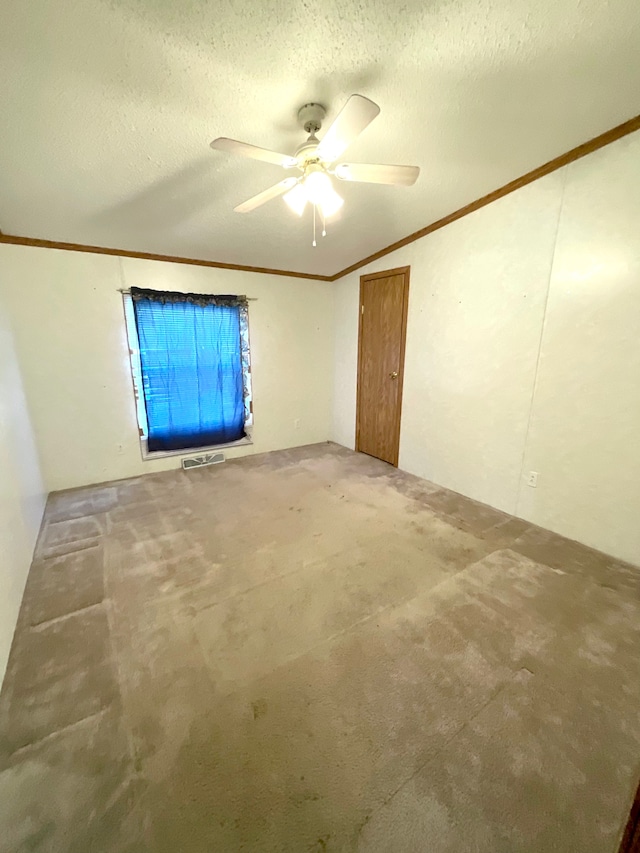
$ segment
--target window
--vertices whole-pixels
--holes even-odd
[[[247,441],[246,427],[252,424],[252,412],[247,301],[245,297],[173,293],[132,288],[131,294],[125,294],[125,309],[139,428],[144,448],[149,454],[169,453]]]

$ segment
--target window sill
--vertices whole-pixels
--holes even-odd
[[[214,445],[169,451],[161,451],[149,452],[147,448],[147,443],[146,439],[141,440],[141,453],[143,461],[154,461],[152,460],[174,457],[187,457],[210,452],[252,445],[253,443],[251,435],[233,442]]]

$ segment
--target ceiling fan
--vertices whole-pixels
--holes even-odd
[[[295,214],[302,215],[308,202],[314,207],[314,247],[316,207],[323,219],[323,237],[326,232],[324,220],[337,212],[343,206],[343,200],[333,187],[331,176],[344,181],[410,186],[414,184],[419,174],[419,168],[414,166],[335,163],[352,143],[379,114],[380,109],[371,99],[353,93],[320,141],[316,136],[326,115],[325,109],[318,103],[305,104],[298,112],[298,120],[309,135],[308,139],[298,148],[293,156],[283,154],[224,137],[218,138],[211,142],[211,148],[263,161],[301,172],[299,176],[290,176],[234,208],[237,213],[248,213],[280,195]]]

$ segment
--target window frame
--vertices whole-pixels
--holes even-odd
[[[134,398],[136,418],[142,459],[146,461],[178,456],[199,455],[203,453],[237,447],[253,445],[252,432],[254,421],[250,340],[248,310],[246,317],[246,332],[245,336],[246,350],[242,349],[241,354],[244,387],[249,396],[245,403],[245,429],[247,433],[245,437],[232,442],[166,451],[148,451],[148,426],[144,395],[138,334],[132,297],[129,291],[121,291],[122,298],[130,373]]]

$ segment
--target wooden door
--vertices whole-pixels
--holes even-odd
[[[360,277],[360,306],[356,444],[357,450],[386,461],[397,467],[398,462],[404,361],[409,281],[409,266]]]

